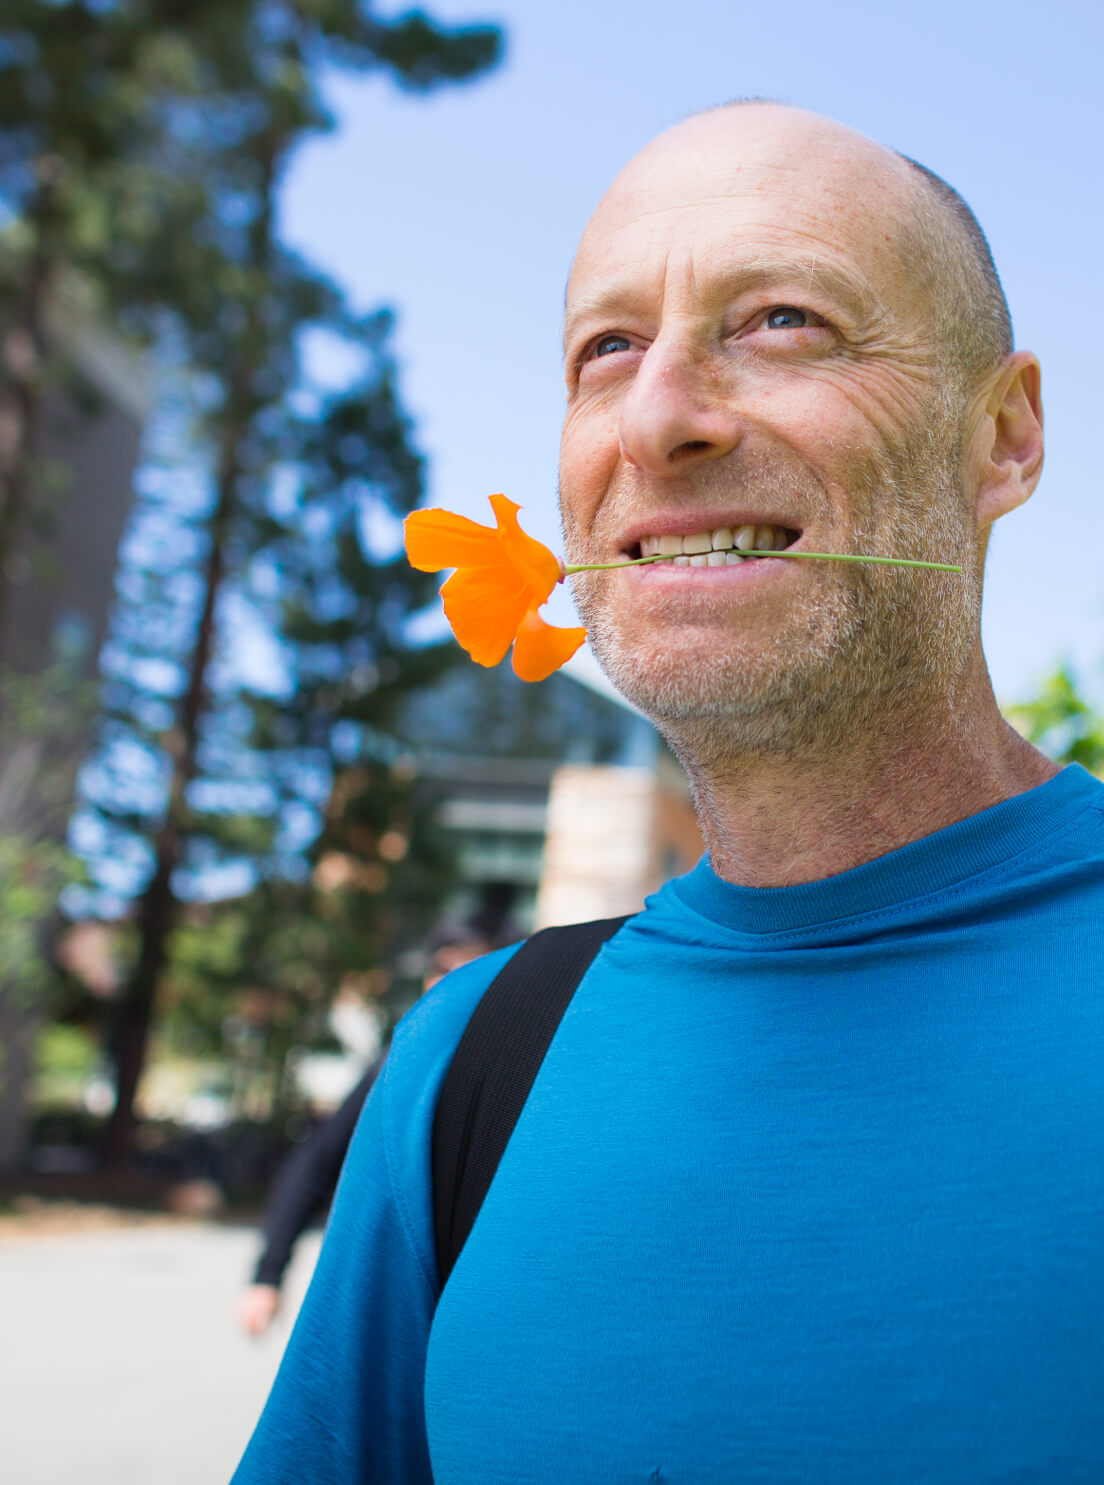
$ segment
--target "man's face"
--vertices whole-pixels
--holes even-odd
[[[896,256],[894,225],[913,200],[906,166],[857,135],[797,111],[752,106],[695,118],[653,144],[618,179],[587,228],[569,282],[565,331],[568,401],[561,448],[561,499],[569,561],[610,561],[647,554],[681,538],[691,560],[577,577],[576,598],[598,657],[622,690],[660,720],[712,719],[743,726],[747,744],[768,747],[884,710],[885,700],[961,667],[977,633],[976,531],[960,477],[962,408],[944,405],[928,310]],[[968,563],[966,577],[801,560],[717,560],[700,548],[749,542],[754,527],[756,543],[814,552],[860,552]]]

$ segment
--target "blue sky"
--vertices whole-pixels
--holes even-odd
[[[429,501],[489,521],[488,493],[501,489],[523,505],[526,528],[558,550],[555,467],[562,399],[559,340],[564,279],[583,224],[611,177],[646,140],[689,112],[737,96],[770,95],[831,115],[930,165],[966,195],[988,233],[1013,312],[1018,342],[1042,357],[1048,440],[1047,468],[1035,498],[999,526],[991,551],[984,634],[999,697],[1022,698],[1059,658],[1073,657],[1098,696],[1104,689],[1104,493],[1097,442],[1102,436],[1101,240],[1104,236],[1100,152],[1104,129],[1104,93],[1099,74],[1104,8],[1085,0],[1043,6],[971,0],[827,5],[794,0],[751,6],[712,0],[503,0],[483,10],[477,0],[438,0],[428,7],[440,21],[497,20],[507,28],[508,58],[487,81],[424,98],[402,95],[381,78],[334,80],[328,91],[340,129],[304,148],[292,165],[283,202],[287,236],[347,286],[360,308],[389,302],[399,314],[395,338],[406,404],[417,420],[418,442],[430,459]],[[567,597],[558,592],[548,616],[570,623]]]

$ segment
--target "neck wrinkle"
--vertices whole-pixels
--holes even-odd
[[[689,774],[703,835],[715,873],[735,885],[768,888],[808,883],[850,870],[1046,782],[1061,770],[1016,733],[1000,716],[984,665],[972,686],[907,718],[899,713],[863,730],[848,749],[807,747],[791,754],[722,754],[714,737],[706,748],[681,724],[667,736]],[[969,703],[960,692],[973,692]]]

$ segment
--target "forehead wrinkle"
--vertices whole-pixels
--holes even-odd
[[[818,289],[850,308],[857,318],[868,321],[886,313],[884,302],[870,284],[820,253],[777,256],[763,250],[742,264],[731,264],[719,269],[715,276],[726,293],[732,295],[776,282],[789,284],[803,280],[808,291]],[[638,312],[637,307],[648,293],[647,284],[638,279],[624,279],[607,283],[590,292],[565,301],[564,341],[570,339],[576,325],[587,320]],[[665,299],[669,262],[669,253],[662,272]],[[697,281],[692,261],[687,265],[691,279]]]
[[[681,213],[734,205],[738,201],[768,202],[784,181],[783,197],[791,217],[783,230],[792,238],[805,238],[814,248],[804,265],[809,285],[845,292],[863,318],[878,319],[891,310],[893,320],[914,318],[906,304],[912,297],[907,270],[894,240],[875,252],[874,277],[861,272],[862,283],[831,283],[820,262],[836,255],[822,234],[842,208],[845,231],[853,238],[855,223],[852,205],[857,192],[867,194],[887,228],[910,209],[916,192],[899,157],[853,131],[794,110],[764,105],[769,114],[777,114],[775,139],[760,140],[759,106],[738,114],[717,110],[677,126],[632,159],[601,200],[586,229],[571,275],[598,245],[615,254],[618,235],[639,225],[661,223]],[[593,296],[586,294],[571,303],[571,277],[565,295],[565,336]],[[793,193],[788,182],[804,179],[808,188]],[[810,150],[821,163],[810,173]],[[693,240],[693,226],[684,239]],[[889,279],[880,282],[887,266]],[[769,221],[760,224],[770,234]],[[865,227],[860,236],[870,242]]]

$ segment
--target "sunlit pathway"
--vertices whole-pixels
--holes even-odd
[[[5,1240],[0,1248],[0,1475],[8,1485],[226,1485],[262,1405],[288,1334],[289,1316],[302,1295],[317,1252],[317,1237],[304,1241],[289,1279],[287,1313],[271,1337],[252,1343],[236,1329],[233,1302],[255,1249],[250,1232],[192,1225],[141,1227],[76,1235]]]

